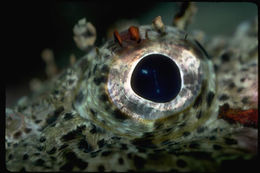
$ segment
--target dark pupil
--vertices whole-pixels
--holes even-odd
[[[179,69],[175,62],[166,56],[159,54],[152,54],[143,58],[136,66],[132,74],[131,81],[131,86],[134,92],[138,95],[146,99],[150,100],[154,102],[159,102],[159,103],[171,101],[172,99],[176,97],[180,90],[181,86],[181,78]]]

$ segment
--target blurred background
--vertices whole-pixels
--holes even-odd
[[[45,64],[41,57],[41,53],[45,48],[49,48],[53,50],[56,62],[59,69],[66,68],[69,64],[69,58],[72,53],[78,58],[85,54],[77,48],[73,40],[73,27],[79,19],[84,17],[96,27],[97,33],[97,37],[96,46],[100,46],[106,40],[108,29],[119,20],[133,20],[140,24],[150,24],[154,17],[161,15],[164,24],[171,25],[174,14],[178,11],[179,4],[174,2],[151,2],[147,3],[125,2],[121,4],[119,2],[107,3],[100,3],[77,1],[79,2],[66,1],[40,2],[36,1],[35,4],[27,2],[15,2],[14,7],[9,11],[13,17],[9,19],[10,25],[6,25],[7,29],[10,28],[11,32],[10,39],[10,45],[12,48],[8,55],[10,57],[4,57],[7,61],[7,70],[5,74],[6,98],[6,107],[10,107],[22,96],[30,93],[29,82],[32,78],[37,78],[44,81],[47,78],[45,72]],[[197,3],[198,12],[194,18],[194,22],[189,26],[188,31],[194,29],[201,29],[211,37],[215,35],[222,35],[231,36],[238,24],[245,20],[253,19],[258,13],[256,4],[243,2],[239,3],[215,2],[203,2]]]

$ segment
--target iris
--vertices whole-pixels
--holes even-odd
[[[142,58],[138,63],[133,71],[131,78],[131,87],[136,94],[146,99],[156,102],[161,103],[168,102],[175,98],[178,94],[181,88],[181,77],[179,69],[175,62],[167,56],[160,54],[151,54]]]

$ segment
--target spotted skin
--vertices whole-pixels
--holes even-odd
[[[105,89],[111,62],[108,57],[122,47],[112,40],[108,41],[103,47],[97,50],[93,50],[83,57],[74,65],[55,78],[48,82],[38,91],[31,96],[20,99],[15,107],[6,110],[6,119],[8,123],[6,127],[6,166],[8,170],[13,171],[113,171],[147,171],[151,170],[162,171],[220,171],[226,168],[229,164],[240,163],[240,161],[256,159],[256,152],[257,130],[240,124],[231,124],[218,116],[220,106],[226,103],[233,108],[249,109],[257,108],[257,59],[258,53],[256,48],[258,44],[256,36],[257,30],[257,23],[248,23],[239,27],[236,35],[232,38],[221,39],[217,37],[207,41],[201,40],[208,53],[208,59],[202,60],[208,63],[207,77],[202,83],[201,92],[189,108],[175,116],[154,122],[140,125],[118,110],[112,103]],[[166,34],[165,39],[173,37],[166,26]],[[149,38],[158,39],[163,35],[151,34]],[[236,44],[239,39],[247,40],[245,44]],[[247,24],[247,29],[240,31],[243,26]],[[146,27],[156,33],[150,25]],[[245,50],[245,45],[253,45]],[[231,64],[234,68],[230,69]]]

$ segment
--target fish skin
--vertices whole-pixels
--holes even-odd
[[[246,160],[256,160],[257,130],[253,127],[245,127],[240,123],[231,124],[218,117],[219,107],[227,103],[233,109],[238,108],[244,110],[256,108],[256,101],[257,85],[258,51],[254,46],[258,46],[257,36],[253,34],[259,30],[253,30],[256,24],[247,22],[237,28],[237,33],[231,38],[216,37],[203,44],[215,66],[216,82],[216,89],[215,98],[208,110],[213,113],[206,119],[201,118],[200,126],[196,128],[189,125],[189,121],[184,125],[179,124],[179,129],[184,128],[191,131],[180,131],[172,136],[173,130],[165,128],[172,121],[166,122],[161,128],[166,131],[155,133],[145,133],[138,137],[131,137],[115,131],[113,126],[109,128],[94,118],[99,113],[93,108],[85,118],[80,112],[77,105],[83,105],[84,101],[92,97],[90,93],[80,93],[79,84],[93,81],[89,86],[96,86],[94,80],[98,75],[102,63],[97,60],[97,52],[93,50],[83,57],[74,65],[51,81],[45,83],[42,90],[34,93],[32,97],[26,97],[22,99],[10,110],[6,110],[6,117],[23,117],[24,121],[17,129],[10,129],[6,126],[6,166],[8,170],[13,171],[25,170],[30,171],[56,171],[60,170],[91,171],[109,171],[113,170],[120,171],[136,170],[141,171],[149,170],[162,171],[213,171],[226,169],[229,160],[233,161],[230,165]],[[196,108],[190,110],[187,114],[195,117],[195,113],[199,113]],[[17,119],[11,120],[10,124],[17,125]],[[206,99],[202,99],[202,107],[207,105]],[[96,87],[93,93],[98,93],[101,87]],[[21,135],[13,136],[17,131],[21,131]],[[223,99],[223,94],[229,96],[228,100]],[[95,73],[95,63],[100,65]],[[105,105],[100,101],[97,104],[101,107]],[[248,102],[242,101],[244,97],[248,97]],[[226,62],[225,53],[230,57]],[[158,134],[166,137],[158,139]],[[241,30],[246,24],[248,29]],[[91,73],[91,80],[86,78]],[[30,132],[26,133],[26,129],[31,128]],[[238,44],[242,39],[244,44]],[[245,76],[245,82],[240,81]],[[254,45],[246,49],[247,45]],[[103,56],[108,52],[101,52]],[[115,126],[120,126],[114,121]],[[230,87],[233,81],[234,86]]]

